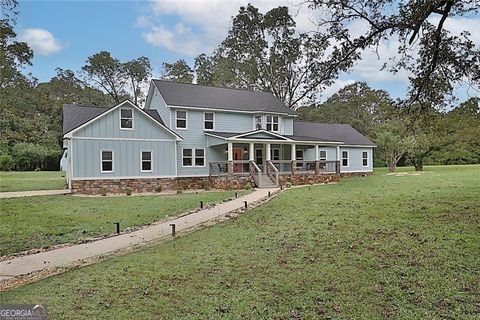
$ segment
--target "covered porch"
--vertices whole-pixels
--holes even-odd
[[[253,138],[252,135],[220,139],[216,137],[209,143],[209,147],[218,158],[208,162],[210,177],[223,176],[233,177],[238,176],[251,176],[256,185],[260,187],[273,185],[277,186],[285,181],[299,180],[304,181],[309,180],[313,177],[340,176],[339,155],[339,144],[331,142],[323,143],[312,141],[297,141],[281,136],[270,137],[270,133],[260,135],[257,133]]]

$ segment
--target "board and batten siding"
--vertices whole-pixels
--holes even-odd
[[[73,157],[73,172],[72,179],[82,179],[148,177],[174,177],[176,172],[175,167],[176,141],[174,136],[140,111],[130,107],[133,111],[133,130],[120,130],[120,110],[122,106],[100,117],[95,121],[73,133],[70,144],[70,153]],[[114,173],[101,173],[101,150],[113,151],[114,165]],[[152,151],[152,172],[141,172],[141,151]]]

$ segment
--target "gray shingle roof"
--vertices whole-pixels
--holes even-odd
[[[168,105],[177,106],[197,107],[213,109],[222,109],[238,111],[255,112],[276,112],[285,114],[294,115],[294,111],[285,106],[285,104],[268,92],[253,91],[240,89],[236,89],[190,84],[179,83],[155,79],[153,81]]]
[[[373,142],[349,125],[345,124],[330,124],[298,121],[294,121],[294,135],[299,136],[306,136],[314,138],[318,140],[325,140],[342,141],[348,145],[363,145],[376,146]]]
[[[63,118],[63,135],[71,131],[94,118],[105,112],[112,107],[100,106],[91,106],[77,105],[72,104],[68,105],[65,105],[62,110]],[[143,110],[163,126],[164,124],[160,116],[156,110],[148,110],[145,109]]]

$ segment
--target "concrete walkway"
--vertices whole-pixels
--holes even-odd
[[[120,250],[141,245],[154,240],[165,238],[171,235],[172,231],[171,224],[175,224],[176,228],[176,233],[199,226],[208,222],[214,222],[216,218],[222,217],[231,212],[235,211],[244,207],[246,200],[248,205],[266,199],[269,193],[274,194],[280,189],[258,189],[253,191],[249,194],[227,202],[221,203],[213,207],[204,209],[181,217],[159,223],[154,224],[139,230],[129,233],[122,234],[88,243],[70,246],[20,257],[0,262],[0,282],[11,280],[16,277],[22,276],[52,268],[66,266],[77,263],[81,260],[88,259],[98,256],[113,253]]]
[[[71,191],[67,189],[62,189],[64,190],[48,190],[28,191],[6,192],[0,192],[0,199],[5,198],[9,198],[26,197],[34,196],[55,195],[60,195],[67,194],[71,193]]]

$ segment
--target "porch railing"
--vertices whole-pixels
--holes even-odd
[[[337,168],[338,162],[336,161],[320,161],[319,164],[319,173],[322,174],[328,174],[335,173],[337,172]]]
[[[310,174],[315,174],[316,170],[315,172],[316,161],[309,161],[301,160],[297,160],[296,163],[295,168],[295,172],[299,174],[303,173]]]
[[[228,175],[228,161],[212,161],[214,162],[209,162],[209,175],[214,176]],[[244,175],[246,175],[250,174],[250,168],[249,161],[247,160],[235,160],[232,162],[233,166],[233,174]]]
[[[272,160],[271,162],[278,170],[280,175],[281,174],[290,174],[292,171],[292,161],[290,160]]]
[[[235,174],[242,175],[246,175],[250,174],[250,161],[246,160],[234,160],[233,163],[233,173]]]
[[[267,171],[268,176],[274,181],[277,186],[278,186],[279,182],[279,171],[271,161],[267,161],[267,165],[269,168]]]
[[[253,160],[252,162],[252,176],[254,180],[256,185],[259,187],[261,187],[261,176],[262,172],[258,166]]]

